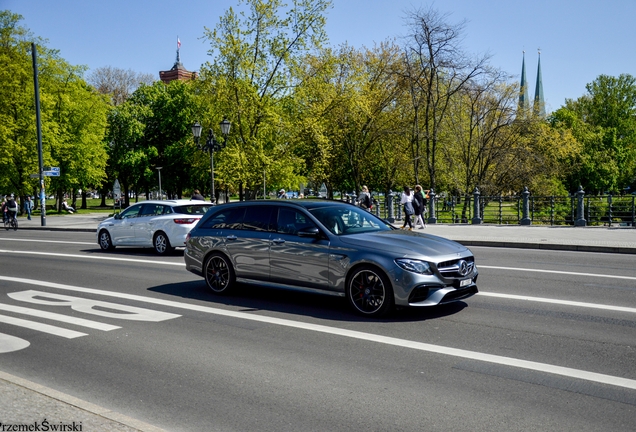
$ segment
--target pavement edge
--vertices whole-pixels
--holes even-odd
[[[138,430],[145,432],[166,432],[165,430],[155,426],[113,411],[61,392],[19,377],[0,371],[0,379],[14,385],[16,385],[63,403],[70,405],[87,412]]]

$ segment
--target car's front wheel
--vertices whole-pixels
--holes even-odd
[[[158,232],[154,237],[153,241],[153,245],[155,252],[159,255],[167,255],[175,249],[171,245],[169,240],[166,234],[162,232]]]
[[[388,279],[384,273],[378,269],[372,266],[363,266],[356,269],[348,280],[346,288],[346,295],[349,302],[356,312],[365,316],[378,317],[385,315],[392,310],[394,303],[394,297],[393,290]]]
[[[217,294],[226,294],[234,290],[236,283],[235,274],[231,263],[227,257],[220,253],[214,253],[207,258],[204,267],[204,275],[206,283],[213,292]]]
[[[106,230],[102,230],[99,235],[99,244],[102,250],[113,250],[115,247],[112,242],[110,234]]]

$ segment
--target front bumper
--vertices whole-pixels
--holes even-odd
[[[441,278],[435,275],[420,275],[401,270],[395,273],[392,278],[395,297],[395,304],[400,306],[423,307],[434,306],[462,300],[472,296],[478,292],[477,282],[478,274],[476,268],[475,271],[463,280],[470,279],[469,285],[461,286],[460,279],[451,279]]]

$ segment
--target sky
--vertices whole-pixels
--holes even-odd
[[[539,49],[546,111],[551,112],[562,106],[566,98],[575,99],[586,94],[586,84],[593,82],[601,74],[616,76],[624,73],[636,76],[636,57],[633,45],[636,40],[636,0],[441,0],[434,2],[410,0],[332,0],[332,6],[327,13],[327,31],[330,47],[345,43],[356,48],[369,47],[394,38],[401,45],[408,30],[404,20],[407,11],[432,7],[443,14],[448,14],[447,23],[465,22],[462,46],[467,55],[490,55],[490,65],[507,72],[519,81],[524,50],[530,97],[534,97]],[[158,79],[158,72],[172,68],[176,59],[177,37],[181,43],[180,56],[182,64],[190,71],[196,71],[209,59],[209,43],[202,38],[206,27],[213,29],[228,8],[237,8],[238,0],[0,0],[0,10],[7,9],[24,17],[21,24],[37,36],[48,40],[47,47],[59,50],[62,58],[74,65],[85,65],[91,70],[106,66],[152,74]]]

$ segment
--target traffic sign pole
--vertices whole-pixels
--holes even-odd
[[[41,212],[41,226],[46,226],[46,209],[45,194],[43,173],[43,161],[42,138],[40,111],[39,86],[38,80],[37,51],[35,43],[31,43],[32,59],[34,74],[34,86],[36,114],[36,122],[38,146],[39,169],[41,188],[40,196]]]

